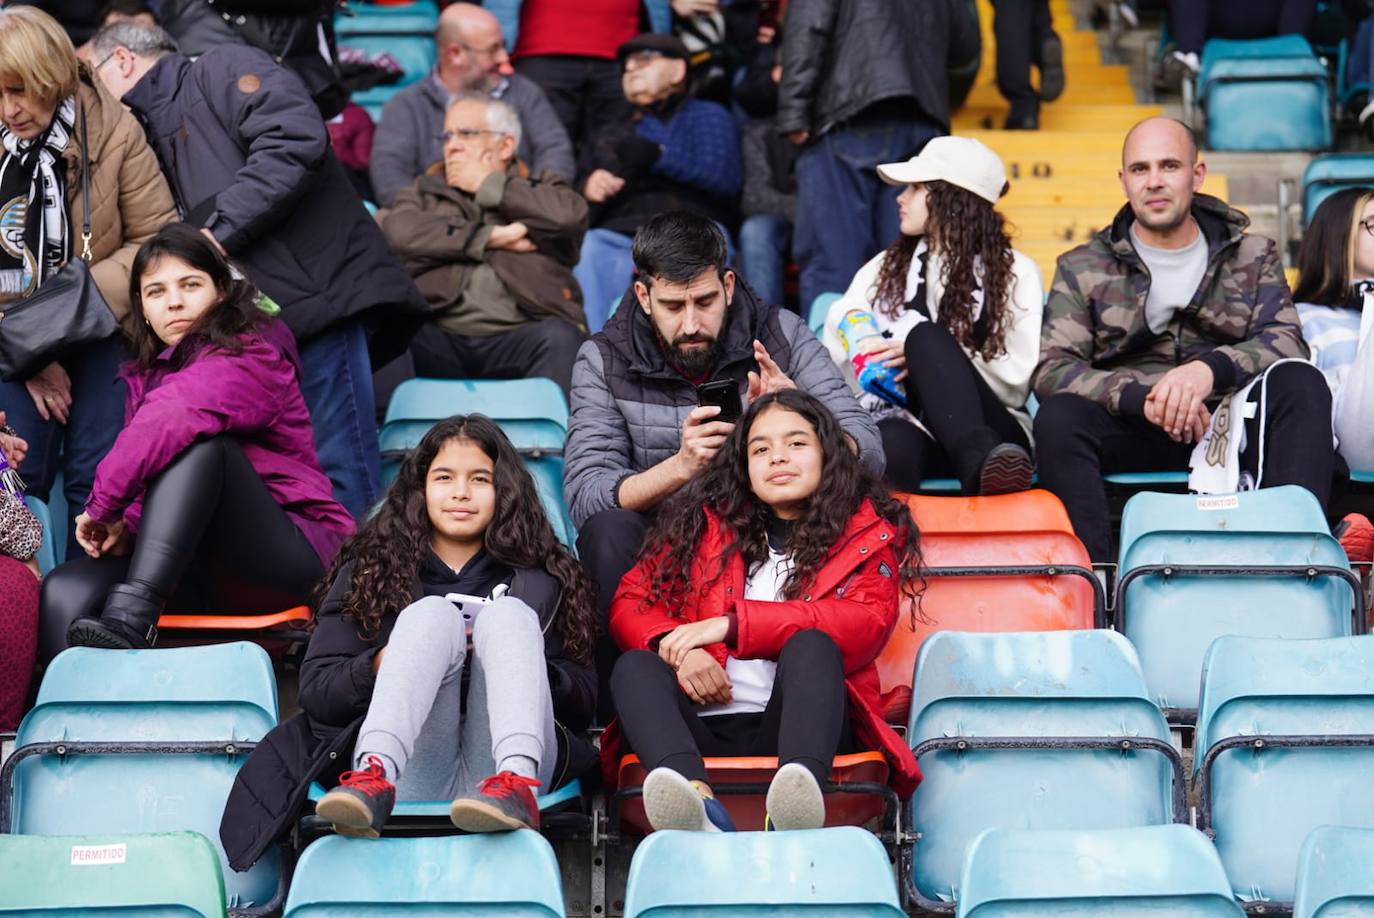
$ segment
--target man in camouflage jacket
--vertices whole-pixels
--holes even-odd
[[[1060,258],[1045,312],[1040,359],[1032,385],[1041,404],[1034,423],[1040,481],[1064,502],[1075,529],[1095,562],[1110,560],[1108,505],[1100,475],[1104,472],[1184,470],[1218,403],[1282,359],[1309,357],[1274,241],[1245,233],[1249,219],[1216,198],[1196,193],[1206,175],[1190,131],[1172,119],[1156,118],[1140,123],[1126,136],[1120,179],[1128,200],[1109,227]],[[1329,394],[1317,369],[1306,362],[1278,366],[1266,379],[1264,485],[1301,484],[1326,504],[1333,463]],[[1259,462],[1259,419],[1248,422],[1241,466],[1254,475]],[[1190,267],[1176,268],[1185,248],[1197,254]],[[1150,294],[1174,290],[1167,301]]]

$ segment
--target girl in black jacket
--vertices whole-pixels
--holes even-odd
[[[311,780],[337,771],[340,758],[355,765],[315,807],[342,834],[377,836],[396,800],[452,799],[451,818],[466,832],[539,826],[533,787],[556,788],[595,759],[579,736],[594,712],[596,681],[590,662],[594,620],[588,585],[577,562],[555,538],[527,469],[499,427],[481,415],[452,417],[433,428],[403,465],[381,508],[341,551],[327,584],[301,672],[299,698],[305,713],[273,731],[247,761],[227,802],[221,833],[232,866],[244,870],[289,826]]]

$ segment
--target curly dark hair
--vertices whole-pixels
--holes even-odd
[[[1014,284],[1013,251],[1002,214],[990,202],[962,188],[943,181],[926,183],[928,216],[926,237],[929,248],[940,256],[943,292],[938,309],[938,320],[962,346],[990,361],[1006,352],[1005,339],[1011,323],[1011,297]],[[906,278],[920,237],[901,235],[886,251],[870,295],[875,306],[889,318],[895,318],[906,302]],[[975,331],[973,292],[981,286],[983,292],[984,332],[981,341]],[[981,285],[977,268],[981,264],[983,275]]]
[[[731,558],[742,555],[747,570],[767,559],[768,549],[766,526],[772,512],[751,490],[746,443],[755,420],[770,409],[791,411],[799,415],[815,430],[823,458],[820,487],[791,528],[786,547],[792,568],[781,592],[788,600],[802,596],[830,555],[846,525],[867,498],[879,516],[895,528],[899,586],[904,593],[915,597],[920,576],[919,532],[906,504],[894,498],[880,479],[862,466],[833,415],[818,398],[790,387],[754,400],[710,465],[661,510],[646,539],[641,555],[650,564],[650,588],[645,605],[659,604],[680,616],[687,596],[722,577]],[[719,517],[726,532],[733,536],[708,584],[691,583],[691,569],[706,528],[708,508]]]
[[[557,539],[540,500],[532,476],[502,430],[484,414],[455,415],[435,425],[403,463],[380,508],[342,548],[314,596],[317,607],[345,564],[355,564],[342,612],[356,621],[363,633],[375,636],[384,617],[398,612],[413,601],[413,583],[431,547],[432,529],[426,504],[426,479],[431,465],[445,445],[457,439],[474,443],[493,461],[496,509],[483,538],[486,552],[509,567],[545,570],[561,584],[560,627],[569,656],[590,663],[595,629],[595,617],[591,586],[580,565]]]
[[[126,333],[134,353],[133,363],[140,368],[148,369],[167,345],[152,330],[145,318],[142,300],[142,276],[153,264],[164,256],[176,258],[209,276],[220,297],[219,302],[202,315],[187,331],[172,357],[173,368],[180,368],[208,345],[232,355],[243,350],[242,336],[253,331],[271,318],[257,307],[258,291],[249,281],[234,276],[227,260],[200,231],[184,223],[167,224],[140,247],[133,261],[130,274],[130,294],[133,320],[127,324]]]

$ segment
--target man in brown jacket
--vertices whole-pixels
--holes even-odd
[[[515,156],[522,130],[517,114],[506,104],[482,94],[460,95],[450,104],[444,120],[444,170],[428,173],[398,194],[394,207],[383,216],[383,231],[432,307],[431,317],[411,344],[416,372],[421,376],[472,378],[549,377],[569,391],[573,363],[586,331],[580,291],[572,273],[587,225],[587,202],[560,177],[548,172],[529,178]]]

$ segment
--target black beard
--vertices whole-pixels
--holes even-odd
[[[704,377],[714,370],[721,356],[722,346],[718,338],[709,340],[704,348],[686,349],[680,346],[685,343],[703,341],[701,337],[679,337],[670,346],[660,333],[659,340],[670,362],[686,376],[693,379]]]

